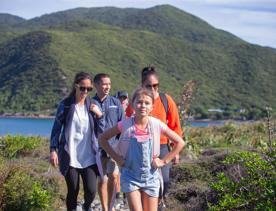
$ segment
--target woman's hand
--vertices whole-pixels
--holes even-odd
[[[52,151],[50,154],[50,162],[54,167],[58,167],[59,163],[57,153],[56,151]]]
[[[153,161],[152,162],[153,167],[158,168],[160,168],[166,165],[167,163],[163,160],[158,157],[154,157]]]
[[[100,109],[96,104],[91,104],[90,107],[90,112],[91,110],[94,114],[95,112],[96,117],[98,118],[102,117],[103,114]]]

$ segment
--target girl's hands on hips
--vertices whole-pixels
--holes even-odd
[[[152,163],[153,167],[158,168],[160,168],[166,165],[167,163],[163,160],[158,157],[154,157]]]

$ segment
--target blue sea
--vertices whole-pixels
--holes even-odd
[[[51,130],[53,125],[54,119],[50,119],[28,118],[15,118],[7,117],[9,118],[3,117],[5,118],[0,118],[0,136],[7,135],[7,134],[14,135],[20,135],[37,136],[50,137]]]
[[[0,136],[3,136],[8,134],[13,135],[22,135],[35,136],[50,137],[51,131],[53,125],[54,119],[50,119],[28,118],[23,118],[1,117],[0,120]],[[194,127],[204,127],[212,125],[220,125],[225,124],[221,121],[193,121],[189,123],[189,126]]]

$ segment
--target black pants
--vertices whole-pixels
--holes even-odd
[[[68,171],[65,177],[66,182],[68,191],[67,194],[66,202],[67,210],[72,211],[70,210],[76,209],[77,205],[77,198],[79,191],[79,182],[80,178],[79,176],[81,175],[83,181],[84,195],[84,202],[83,209],[88,210],[95,197],[96,193],[96,186],[97,182],[98,170],[96,165],[92,165],[83,169],[73,168],[75,167],[69,167]]]

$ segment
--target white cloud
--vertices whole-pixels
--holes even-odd
[[[207,1],[200,0],[196,0],[196,5],[194,1],[194,3],[187,6],[181,5],[180,7],[201,18],[209,23],[215,27],[230,32],[243,39],[247,41],[252,43],[257,44],[264,46],[270,46],[276,48],[276,6],[275,8],[275,12],[272,6],[266,10],[264,6],[271,5],[275,5],[276,1],[261,1],[267,4],[262,5],[262,7],[257,7],[260,1],[241,1],[242,3],[249,2],[251,3],[248,5],[243,5],[237,2],[239,1],[217,1],[212,0],[211,2],[219,2],[219,4],[206,4]]]
[[[217,28],[223,29],[231,32],[244,40],[245,40],[251,43],[258,44],[264,46],[272,46],[276,47],[276,27],[275,22],[271,21],[264,22],[262,19],[266,20],[266,18],[261,16],[260,14],[257,15],[252,13],[250,14],[235,14],[231,13],[231,15],[235,15],[236,19],[229,19],[226,21],[219,21],[215,24],[217,24]],[[270,18],[274,17],[276,20],[276,14],[272,14],[274,15],[269,16]]]

